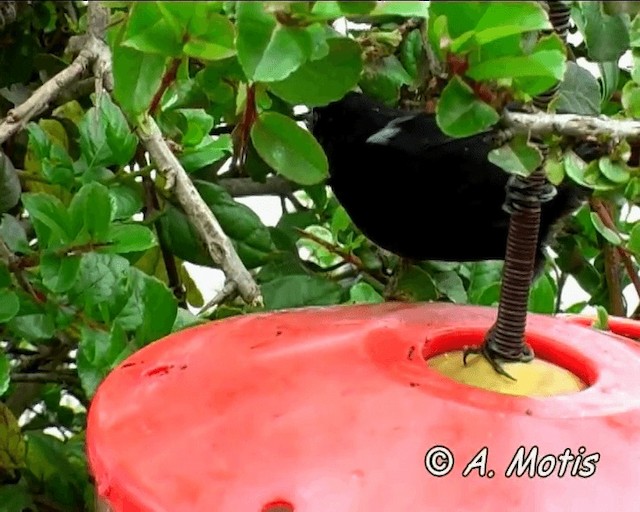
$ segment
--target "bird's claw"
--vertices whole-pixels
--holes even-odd
[[[534,189],[538,186],[529,182],[519,175],[511,175],[506,186],[506,197],[503,206],[503,210],[510,214],[525,207],[548,202],[552,200],[557,194],[557,188],[550,183],[545,183],[539,191]]]
[[[486,359],[497,373],[510,379],[516,381],[502,366],[502,362],[513,361],[528,362],[534,359],[534,352],[526,343],[523,350],[515,356],[511,354],[507,358],[496,344],[494,337],[495,333],[495,324],[486,334],[484,342],[479,346],[465,347],[463,351],[463,364],[466,366],[468,356],[472,354],[478,354]]]
[[[485,343],[480,346],[465,347],[463,351],[463,363],[466,367],[468,355],[475,354],[480,355],[486,359],[492,367],[495,372],[512,380],[515,381],[517,380],[509,374],[503,367],[498,357],[492,354],[486,343]]]

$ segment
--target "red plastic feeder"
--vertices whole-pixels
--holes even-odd
[[[545,398],[509,396],[457,383],[426,366],[425,358],[479,342],[495,318],[495,309],[441,304],[390,304],[316,308],[233,318],[174,334],[139,351],[114,370],[100,387],[89,412],[88,453],[100,497],[116,512],[159,511],[273,512],[440,511],[516,510],[521,511],[638,511],[640,489],[640,348],[632,341],[556,318],[530,315],[527,338],[538,356],[567,368],[590,385],[582,392]]]

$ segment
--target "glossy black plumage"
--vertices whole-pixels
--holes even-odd
[[[439,130],[434,116],[423,112],[413,113],[388,107],[362,94],[349,93],[345,98],[329,105],[314,109],[310,129],[327,154],[330,170],[329,182],[338,200],[349,214],[357,227],[371,240],[383,248],[400,256],[417,260],[461,261],[504,260],[509,216],[503,209],[508,174],[488,161],[487,155],[494,147],[485,134],[459,139],[449,138]],[[552,226],[560,219],[577,209],[586,197],[585,192],[574,185],[562,184],[552,201],[543,203],[540,237],[536,259],[536,272],[542,268],[543,258],[542,247],[546,242]]]

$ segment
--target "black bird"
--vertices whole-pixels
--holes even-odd
[[[363,94],[350,92],[342,99],[325,106],[313,108],[309,129],[323,148],[329,161],[329,183],[336,197],[365,236],[382,248],[407,259],[465,262],[488,260],[505,260],[509,215],[503,208],[509,174],[490,162],[487,157],[489,152],[497,146],[492,142],[495,132],[460,138],[447,137],[437,126],[435,115],[420,111],[412,112],[389,107]],[[535,265],[536,277],[544,267],[543,251],[548,242],[552,227],[560,220],[581,206],[589,193],[571,182],[563,182],[552,199],[542,204],[540,232]]]

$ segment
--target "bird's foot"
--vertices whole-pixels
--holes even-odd
[[[517,357],[510,354],[508,359],[503,352],[497,345],[494,338],[495,332],[495,325],[488,332],[482,345],[478,346],[464,347],[463,352],[463,363],[466,367],[468,356],[474,354],[480,355],[486,359],[494,370],[497,373],[510,379],[516,381],[502,366],[504,362],[520,361],[521,362],[528,362],[534,359],[534,354],[532,349],[527,344]]]
[[[557,194],[557,188],[548,182],[543,184],[541,190],[536,190],[537,185],[529,182],[524,178],[518,175],[512,175],[509,179],[506,188],[506,196],[503,208],[507,213],[512,214],[526,206],[530,206],[551,201]]]
[[[506,377],[516,382],[516,379],[503,369],[501,359],[492,353],[484,342],[482,345],[478,346],[465,347],[463,351],[463,363],[466,367],[468,355],[479,354],[486,359],[497,373]]]

